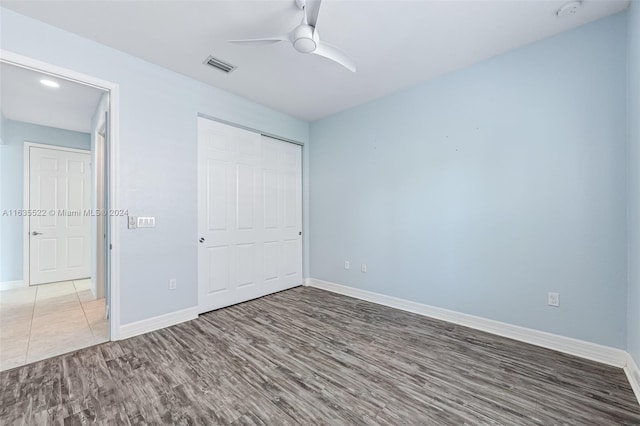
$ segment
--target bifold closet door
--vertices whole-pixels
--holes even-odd
[[[202,118],[198,118],[198,267],[199,311],[205,312],[262,296],[302,284],[302,263],[301,146],[266,137],[259,134]]]

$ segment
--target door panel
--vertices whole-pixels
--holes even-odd
[[[29,268],[31,285],[90,277],[90,227],[89,216],[85,216],[85,210],[90,208],[90,154],[38,147],[29,147],[29,210],[46,211],[46,215],[29,216],[29,231],[30,245]]]
[[[239,287],[251,285],[255,283],[256,258],[255,253],[255,244],[239,244],[237,247],[238,254],[237,277],[238,277],[237,282]]]
[[[301,147],[213,121],[198,118],[198,183],[199,273],[199,308],[204,312],[255,298],[302,284],[301,205]]]
[[[209,160],[207,163],[207,178],[206,183],[208,191],[207,198],[207,204],[208,230],[227,230],[228,226],[227,219],[227,212],[230,207],[227,202],[228,198],[228,190],[229,184],[227,181],[228,170],[227,172],[228,165],[223,162]]]
[[[219,246],[217,247],[211,247],[207,249],[208,253],[208,268],[209,272],[206,285],[208,294],[217,293],[223,291],[228,291],[230,287],[230,269],[231,260],[229,246]]]
[[[273,229],[278,227],[278,176],[276,170],[263,170],[264,188],[264,227]]]
[[[86,255],[85,256],[86,251],[90,249],[89,247],[85,246],[86,240],[81,237],[71,237],[67,239],[67,268],[77,268],[81,267]]]
[[[57,243],[57,239],[53,238],[48,238],[44,237],[36,240],[36,251],[40,260],[40,264],[38,269],[43,272],[55,271],[58,263],[57,256],[58,250]]]
[[[264,272],[263,277],[266,282],[271,280],[278,279],[280,243],[279,241],[269,241],[264,243]]]
[[[253,166],[240,164],[237,168],[237,185],[238,199],[237,203],[238,207],[238,229],[250,230],[255,228],[253,218],[255,207],[255,175]]]

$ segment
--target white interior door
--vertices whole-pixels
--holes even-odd
[[[199,308],[203,312],[231,305],[302,284],[302,235],[301,147],[203,118],[198,118],[198,224],[200,240],[198,258]]]
[[[55,149],[33,147],[29,147],[29,209],[41,214],[29,216],[29,269],[31,285],[85,278],[90,277],[90,232],[90,217],[85,215],[85,209],[90,209],[90,154]]]

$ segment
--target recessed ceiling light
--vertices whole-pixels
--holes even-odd
[[[40,82],[42,85],[53,88],[57,88],[60,86],[59,83],[56,82],[51,80],[45,79],[41,79]]]

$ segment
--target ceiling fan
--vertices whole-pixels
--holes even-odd
[[[328,59],[338,63],[352,72],[356,71],[355,63],[341,50],[325,42],[321,42],[317,29],[317,23],[321,0],[295,0],[297,7],[303,11],[303,17],[300,24],[287,34],[263,38],[239,40],[230,40],[229,42],[234,43],[264,45],[277,43],[284,41],[290,42],[297,51],[301,53],[311,53]]]

